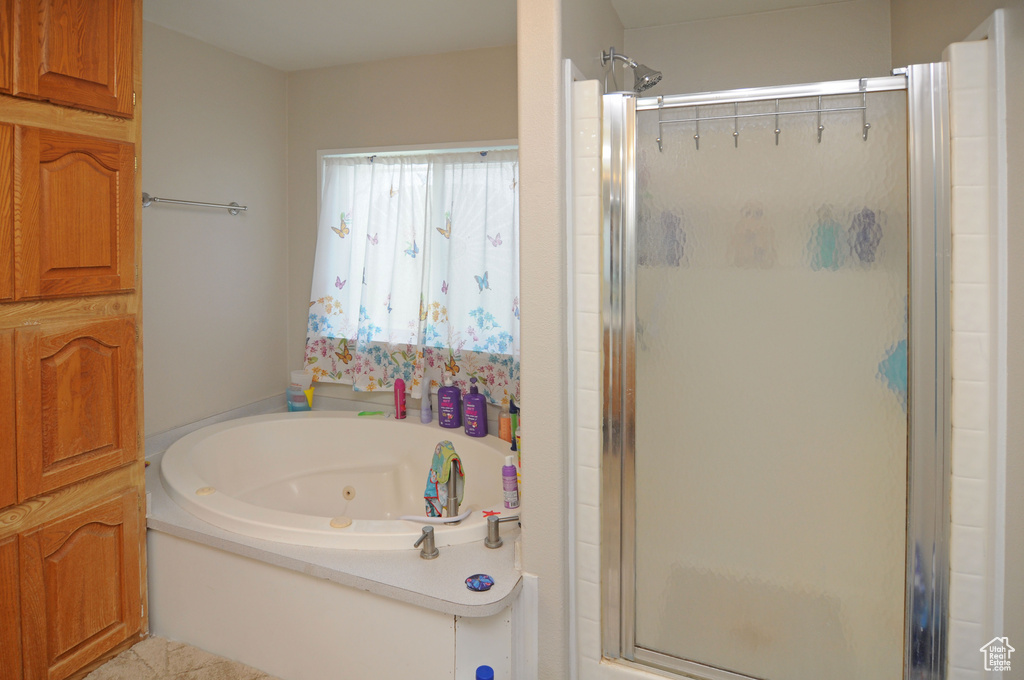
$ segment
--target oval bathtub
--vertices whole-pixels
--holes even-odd
[[[470,438],[460,429],[442,429],[438,425],[373,417],[359,417],[353,412],[319,412],[265,414],[211,425],[178,439],[163,455],[160,473],[164,488],[177,504],[199,518],[221,528],[248,536],[292,544],[329,548],[375,550],[410,549],[427,522],[398,519],[409,514],[425,519],[423,494],[434,450],[439,441],[451,440],[464,465],[465,483],[462,511],[472,511],[459,525],[435,525],[435,542],[440,546],[483,540],[487,534],[483,510],[512,514],[503,507],[501,468],[510,445],[496,437]],[[351,519],[350,525],[336,529],[331,520],[340,517]]]

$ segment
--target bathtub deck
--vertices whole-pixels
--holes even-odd
[[[235,554],[447,614],[468,617],[486,617],[500,612],[511,605],[522,586],[521,573],[515,566],[515,545],[519,529],[501,528],[505,544],[499,549],[486,549],[480,540],[469,544],[442,547],[440,557],[430,561],[419,558],[419,549],[380,551],[337,550],[289,545],[248,537],[223,530],[195,517],[175,504],[166,493],[159,478],[159,460],[156,456],[147,470],[148,528]],[[471,592],[465,585],[465,578],[476,573],[490,574],[496,584],[487,592]]]

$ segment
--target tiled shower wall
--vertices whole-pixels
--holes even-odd
[[[995,300],[993,248],[994,237],[989,206],[992,187],[990,105],[987,40],[952,44],[943,55],[949,63],[952,201],[952,474],[950,587],[949,680],[964,680],[988,676],[983,670],[981,646],[1001,632],[993,630],[994,575],[993,484],[995,377],[993,369]]]
[[[952,306],[952,371],[953,375],[952,438],[952,512],[949,659],[950,680],[984,677],[979,647],[999,631],[993,631],[993,528],[992,475],[994,380],[991,356],[994,289],[990,209],[990,90],[987,46],[982,42],[953,44],[945,55],[950,62],[953,203]],[[601,373],[600,350],[601,227],[601,101],[598,81],[583,81],[573,84],[572,159],[574,170],[572,227],[574,355],[575,522],[576,534],[575,550],[576,628],[580,679],[647,676],[601,663],[600,536]]]
[[[601,387],[600,316],[601,264],[601,105],[599,81],[591,80],[574,83],[572,110],[573,213],[572,218],[574,289],[573,305],[575,378],[575,482],[576,496],[575,515],[576,541],[575,550],[576,626],[579,655],[579,678],[588,680],[598,677],[601,655],[600,614],[600,517]]]

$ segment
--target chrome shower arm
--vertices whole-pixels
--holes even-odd
[[[602,51],[601,60],[602,67],[603,66],[610,62],[618,59],[624,62],[633,69],[637,68],[638,64],[626,56],[615,52],[614,47],[610,47],[607,52]]]

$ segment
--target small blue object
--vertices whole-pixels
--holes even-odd
[[[481,592],[489,590],[494,585],[494,581],[491,576],[484,574],[474,574],[466,579],[466,586],[471,590]]]
[[[476,673],[476,680],[494,680],[494,671],[490,666],[486,665],[482,665],[477,668]]]

